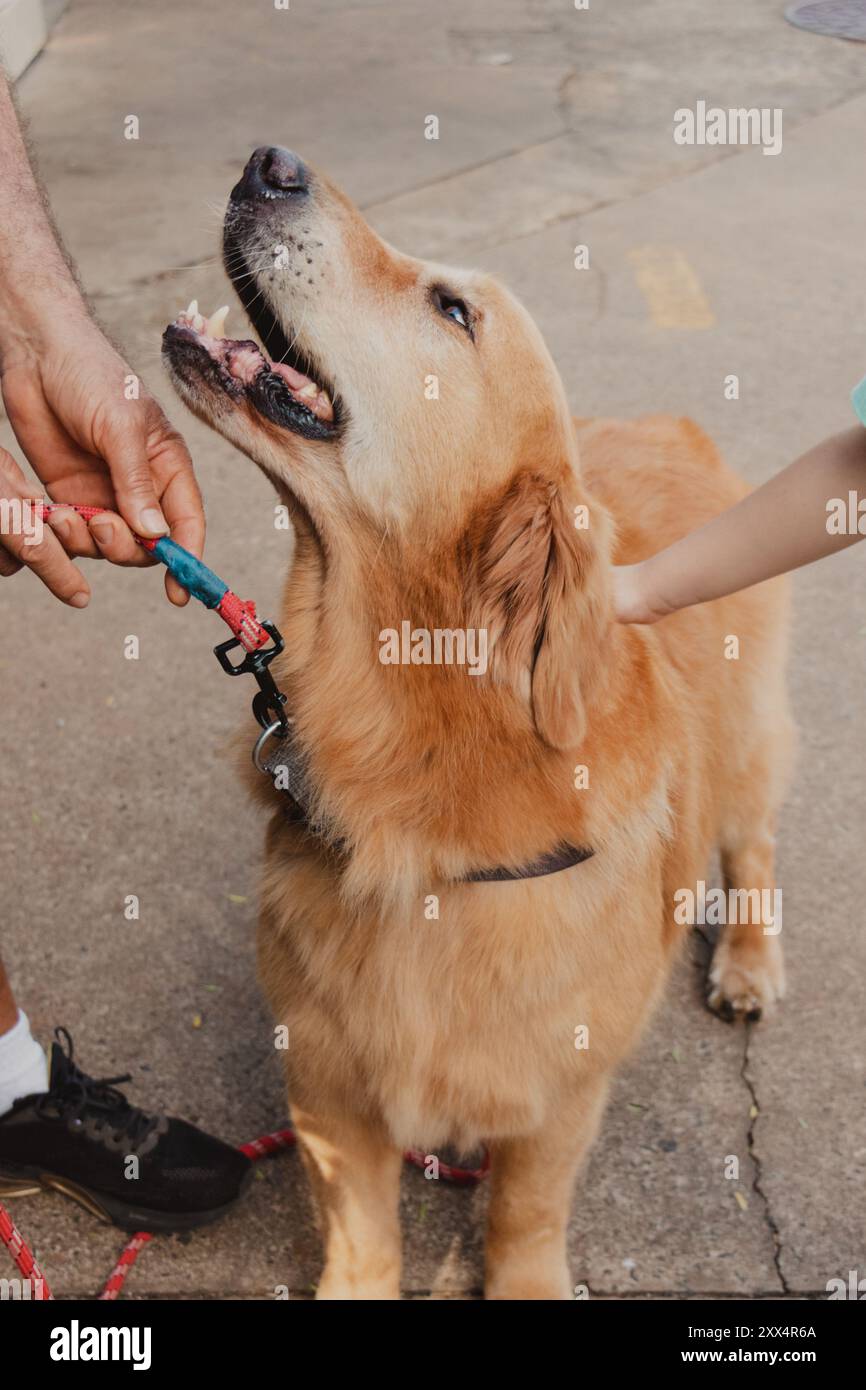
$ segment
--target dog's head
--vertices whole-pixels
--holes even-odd
[[[342,570],[377,608],[366,615],[370,629],[399,627],[401,619],[487,629],[492,683],[510,689],[547,745],[570,748],[583,736],[581,645],[604,618],[604,601],[592,583],[600,528],[583,529],[574,432],[559,376],[536,326],[524,308],[493,278],[412,259],[384,244],[342,192],[284,148],[261,148],[253,154],[231,195],[224,225],[224,265],[262,344],[225,338],[223,314],[204,319],[193,305],[165,331],[163,356],[186,404],[263,467],[292,506],[300,524],[322,554],[321,572]]]

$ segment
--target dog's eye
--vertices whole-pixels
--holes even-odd
[[[463,300],[449,295],[442,289],[434,288],[433,293],[434,303],[441,314],[457,323],[472,336],[472,318],[469,308]]]
[[[451,318],[465,328],[468,328],[468,316],[465,304],[460,299],[443,302],[442,311],[446,316]]]

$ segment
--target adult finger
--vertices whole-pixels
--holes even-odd
[[[51,511],[46,519],[53,532],[69,555],[91,558],[99,558],[99,551],[89,531],[86,520],[70,507],[63,506]]]
[[[90,590],[82,574],[71,561],[57,537],[42,521],[41,513],[37,509],[25,476],[12,456],[0,448],[0,539],[5,553],[16,563],[31,568],[55,596],[74,607],[85,607],[89,601]],[[9,573],[8,562],[4,569]]]
[[[107,509],[91,519],[90,523],[70,506],[56,504],[48,516],[48,522],[69,555],[80,557],[105,559],[120,565],[132,567],[145,567],[156,563],[152,556],[136,542],[132,533],[121,517]]]
[[[166,465],[170,471],[169,480],[161,496],[163,509],[170,526],[172,539],[199,558],[203,553],[206,525],[200,492],[185,443],[178,437],[168,440],[160,457],[161,472]],[[188,603],[189,593],[167,572],[165,582],[167,596],[177,607]]]
[[[89,534],[98,554],[113,563],[128,567],[146,567],[157,563],[153,556],[136,541],[131,531],[122,518],[113,512],[102,512],[89,520]]]
[[[14,561],[31,569],[54,595],[71,606],[81,608],[87,606],[90,598],[89,586],[80,571],[72,562],[58,539],[49,526],[43,526],[29,535],[15,530],[5,530],[2,540],[4,549]],[[5,497],[9,498],[8,479],[4,485]]]
[[[153,538],[168,534],[169,528],[160,506],[148,452],[148,418],[140,402],[128,402],[129,412],[114,416],[104,425],[99,442],[100,451],[109,470],[120,514],[132,530],[145,537]]]

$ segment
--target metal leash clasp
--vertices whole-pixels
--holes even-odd
[[[230,659],[230,652],[243,645],[238,638],[232,638],[214,647],[214,652],[223,670],[231,676],[253,674],[260,688],[252,700],[252,709],[257,722],[269,735],[275,733],[285,736],[289,730],[289,720],[285,710],[287,697],[277,686],[268,668],[273,659],[284,650],[284,641],[276,625],[265,620],[261,625],[272,639],[271,645],[245,654],[242,660],[236,663]],[[264,740],[260,737],[257,749]]]

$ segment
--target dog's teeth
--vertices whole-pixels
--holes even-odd
[[[197,312],[192,317],[192,328],[196,333],[201,334],[205,332],[207,326],[207,322],[203,316]]]
[[[193,299],[185,312],[185,317],[192,319],[198,314],[198,307],[197,300]]]
[[[229,306],[226,305],[221,307],[210,316],[208,323],[208,334],[213,338],[224,338],[226,321],[229,310]]]
[[[309,383],[299,390],[297,394],[302,397],[314,400],[320,395],[320,388],[313,382],[307,382]]]
[[[330,420],[333,418],[333,407],[329,397],[326,392],[322,391],[319,396],[316,413],[321,419]]]

